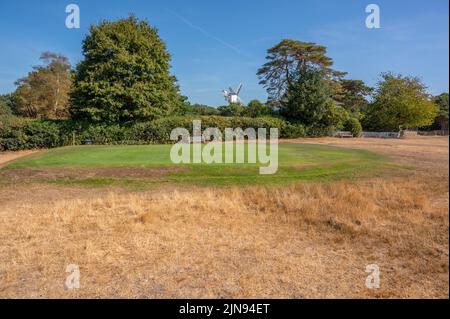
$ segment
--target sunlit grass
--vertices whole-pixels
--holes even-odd
[[[387,161],[380,155],[364,150],[355,150],[319,145],[285,143],[279,145],[278,170],[276,174],[270,175],[259,175],[259,168],[269,164],[251,163],[173,164],[170,158],[171,145],[111,146],[82,146],[58,148],[35,154],[20,159],[8,165],[5,169],[21,169],[60,170],[67,168],[99,169],[104,168],[130,168],[138,170],[153,169],[160,167],[177,167],[181,169],[166,172],[155,177],[118,177],[113,175],[84,177],[82,173],[75,178],[71,177],[51,179],[51,183],[70,185],[76,184],[94,186],[104,186],[121,184],[140,188],[154,186],[161,183],[178,184],[215,185],[258,184],[263,185],[288,183],[298,181],[333,180],[344,178],[351,178],[369,172],[376,172],[378,168],[388,165]],[[248,145],[243,145],[243,151],[247,162]],[[223,159],[225,156],[225,149],[223,149]],[[235,147],[232,153],[237,153]]]

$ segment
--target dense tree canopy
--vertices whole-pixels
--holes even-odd
[[[27,77],[17,80],[16,85],[18,86],[14,96],[16,104],[16,112],[21,115],[34,118],[55,119],[68,118],[69,97],[68,95],[71,88],[71,67],[66,57],[50,52],[44,52],[40,58],[44,63],[43,65],[34,67],[33,71],[29,73]]]
[[[77,66],[74,87],[71,97],[72,104],[71,112],[75,118],[110,123],[122,123],[132,121],[151,120],[179,112],[183,107],[183,99],[180,95],[175,77],[170,75],[170,56],[156,29],[152,27],[145,21],[140,21],[133,17],[112,22],[105,21],[96,26],[92,26],[89,35],[83,40],[83,48],[84,60]]]
[[[434,98],[434,102],[438,105],[439,111],[436,119],[435,120],[436,123],[440,130],[441,129],[448,130],[449,128],[449,94],[447,93],[442,93]]]
[[[324,117],[332,106],[333,102],[331,98],[331,90],[328,84],[317,70],[304,68],[300,71],[300,75],[295,82],[291,82],[286,93],[286,101],[280,108],[280,114],[287,118],[288,120],[306,125],[313,125],[320,122]]]
[[[339,76],[343,74],[330,69],[333,64],[333,60],[326,55],[326,47],[318,45],[314,43],[304,42],[289,39],[285,39],[267,51],[268,55],[265,59],[269,60],[258,70],[257,74],[260,79],[260,83],[266,88],[269,95],[269,99],[280,101],[284,99],[288,88],[293,86],[301,73],[300,72],[305,69],[312,69],[323,74],[323,75],[331,78],[335,76]]]
[[[368,107],[367,112],[364,118],[364,127],[370,130],[386,130],[393,131],[401,129],[412,128],[430,125],[437,115],[438,109],[435,103],[431,101],[424,84],[418,78],[384,73],[375,90],[374,101]]]
[[[229,117],[230,116],[243,116],[245,113],[245,106],[235,103],[230,103],[229,105],[219,106],[218,109],[220,115]]]
[[[12,94],[3,94],[5,95],[0,95],[0,116],[5,115],[10,115],[14,113],[15,111],[15,106],[14,99]]]
[[[339,81],[340,87],[339,93],[335,96],[335,100],[345,109],[351,113],[358,113],[365,110],[368,103],[367,98],[373,91],[373,89],[365,85],[364,81],[358,80],[342,79]]]
[[[245,110],[245,115],[250,117],[257,118],[255,117],[269,116],[273,114],[273,112],[271,108],[266,104],[265,104],[260,101],[255,99],[256,100],[251,100],[248,104]]]
[[[202,104],[187,104],[186,107],[186,112],[187,114],[204,115],[219,115],[219,113],[220,113],[218,109],[211,106],[206,105]]]
[[[273,116],[286,118],[287,136],[326,135],[337,129],[349,130],[357,137],[361,131],[361,121],[365,130],[386,131],[417,127],[433,130],[439,128],[448,129],[448,92],[432,98],[427,93],[426,88],[418,78],[384,73],[375,90],[367,86],[360,80],[343,79],[344,73],[332,70],[333,62],[327,55],[326,47],[312,43],[285,39],[268,50],[267,62],[258,70],[257,75],[269,94],[267,104],[253,99],[248,105],[232,104],[216,108],[200,104],[189,104],[186,97],[180,95],[176,78],[170,74],[170,56],[156,29],[146,22],[132,17],[115,21],[104,21],[92,27],[83,42],[83,59],[73,71],[67,58],[47,51],[41,57],[43,64],[34,68],[27,77],[17,81],[17,90],[13,94],[0,96],[0,116],[10,119],[12,114],[42,119],[63,119],[71,115],[74,121],[70,123],[82,127],[78,121],[85,121],[89,124],[122,129],[132,125],[145,125],[147,121],[155,123],[171,115],[219,115],[229,117],[262,117]]]

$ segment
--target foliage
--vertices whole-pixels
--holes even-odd
[[[281,135],[284,138],[297,138],[306,137],[306,129],[303,125],[299,124],[296,124],[286,123],[283,128]]]
[[[323,79],[320,73],[311,69],[302,69],[298,78],[288,89],[286,93],[286,103],[281,106],[280,110],[280,114],[290,121],[308,126],[319,123],[332,105],[332,101],[330,97],[331,93],[329,86]]]
[[[365,110],[368,104],[367,98],[373,91],[373,89],[365,85],[363,81],[359,80],[355,80],[341,79],[339,83],[340,85],[340,92],[335,96],[335,100],[345,109],[350,113],[357,114]]]
[[[438,107],[431,101],[429,96],[426,92],[426,88],[419,78],[399,75],[395,75],[391,73],[384,73],[377,85],[373,102],[369,105],[363,121],[364,129],[386,131],[396,131],[400,129],[419,127],[429,125],[434,121],[438,111]]]
[[[15,109],[15,104],[13,94],[3,94],[5,95],[0,95],[0,116],[11,115],[14,113]]]
[[[74,118],[107,124],[115,123],[119,124],[133,121],[147,121],[182,112],[184,102],[179,92],[175,77],[170,75],[170,56],[156,29],[152,27],[145,21],[140,21],[133,16],[115,22],[103,21],[98,25],[90,27],[90,32],[83,42],[84,61],[77,65],[75,77],[74,89],[71,94],[72,107],[71,112]]]
[[[12,115],[12,112],[10,107],[6,104],[4,100],[0,98],[0,116],[11,115]]]
[[[4,137],[9,132],[12,130],[20,130],[25,124],[29,119],[12,115],[0,115],[0,137]]]
[[[254,118],[264,116],[269,116],[273,115],[273,111],[272,110],[268,105],[263,103],[256,99],[249,102],[244,112],[246,116],[252,117]]]
[[[220,111],[216,108],[211,106],[200,104],[196,104],[190,105],[190,104],[186,106],[186,114],[191,115],[219,115]]]
[[[449,128],[449,97],[448,93],[443,93],[433,98],[434,103],[438,106],[439,110],[439,111],[434,121],[431,125],[427,126],[421,127],[421,130],[427,130],[425,131],[436,130],[448,130]]]
[[[41,148],[52,148],[60,145],[59,136],[59,128],[55,123],[46,121],[30,121],[23,127],[23,132],[26,137],[26,142],[24,148],[30,149]]]
[[[288,90],[295,85],[301,70],[308,69],[312,69],[317,71],[328,77],[340,76],[344,73],[337,72],[331,69],[333,62],[326,54],[326,47],[318,45],[314,43],[304,42],[289,39],[285,39],[273,47],[267,50],[268,55],[265,59],[269,60],[258,70],[257,74],[260,79],[260,83],[266,88],[269,95],[269,100],[283,101]]]
[[[343,128],[343,123],[348,119],[349,115],[346,110],[341,107],[336,106],[333,100],[329,103],[329,107],[320,121],[316,122],[311,125],[306,127],[307,136],[314,137],[330,136],[334,134],[336,130],[339,130]]]
[[[231,104],[223,106],[218,107],[219,114],[223,116],[239,116],[244,115],[245,111],[245,107],[243,105],[234,103],[231,103]]]
[[[438,116],[448,119],[449,119],[449,94],[447,93],[443,93],[434,98],[434,102],[438,105],[439,109],[439,113]]]
[[[69,100],[68,95],[72,85],[71,78],[71,67],[66,57],[50,52],[44,52],[40,58],[44,63],[43,65],[34,67],[34,70],[27,75],[27,77],[20,79],[16,82],[17,88],[14,98],[16,103],[16,110],[17,114],[33,118],[48,119],[62,119],[68,117]]]
[[[326,47],[311,43],[285,39],[268,50],[267,62],[259,69],[258,74],[261,84],[265,86],[269,94],[269,104],[282,116],[292,123],[302,125],[308,135],[317,136],[328,135],[341,126],[348,115],[345,109],[338,108],[332,99],[339,90],[343,90],[340,80],[344,73],[332,70],[333,60],[326,55]]]
[[[360,137],[362,132],[362,126],[360,122],[357,118],[352,117],[345,121],[343,128],[346,131],[350,131],[354,137]]]
[[[56,121],[40,120],[34,120],[13,116],[0,116],[0,150],[14,150],[38,148],[49,148],[74,144],[79,145],[89,138],[94,144],[104,145],[115,144],[157,144],[174,143],[170,139],[170,133],[175,128],[186,128],[192,135],[192,120],[197,119],[202,121],[202,129],[210,127],[218,127],[224,135],[225,128],[235,128],[239,127],[243,129],[250,128],[266,128],[268,133],[270,128],[279,128],[280,137],[291,137],[283,136],[286,124],[283,120],[271,117],[252,118],[244,117],[200,116],[180,116],[166,117],[153,121],[135,123],[128,126],[113,124],[100,124],[85,122],[76,122],[72,120],[60,120]]]
[[[0,150],[10,150],[12,151],[24,149],[45,148],[60,146],[60,136],[58,126],[54,123],[50,121],[34,120],[28,120],[20,117],[12,116],[5,117],[0,117]]]
[[[439,111],[438,115],[435,120],[436,127],[437,125],[439,129],[444,129],[448,130],[449,128],[449,95],[448,93],[444,93],[434,98],[434,102],[438,105],[439,109]]]

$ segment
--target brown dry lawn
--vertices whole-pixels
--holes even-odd
[[[18,158],[31,154],[36,152],[37,151],[26,150],[25,151],[9,152],[0,152],[0,168],[4,166],[6,164]]]
[[[29,298],[127,297],[136,298],[320,298],[350,297],[369,298],[449,298],[448,244],[449,225],[449,140],[445,137],[427,137],[399,140],[365,139],[318,139],[294,140],[293,143],[314,143],[366,149],[386,154],[394,160],[413,167],[407,172],[377,178],[321,183],[304,183],[290,186],[230,188],[160,189],[132,194],[122,189],[92,189],[80,187],[31,184],[0,185],[0,297]],[[79,265],[81,274],[81,289],[65,290],[66,268],[70,263]],[[381,272],[381,289],[368,289],[365,285],[367,264],[378,264]]]

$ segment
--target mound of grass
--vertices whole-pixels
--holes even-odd
[[[70,176],[61,176],[61,172],[48,181],[54,183],[71,185],[75,184],[97,186],[104,186],[121,184],[129,186],[133,185],[140,187],[157,185],[162,183],[177,184],[213,185],[268,184],[280,184],[298,181],[308,181],[350,178],[375,171],[388,163],[381,155],[363,150],[355,150],[319,145],[283,143],[279,145],[279,167],[277,173],[273,175],[259,175],[259,167],[268,165],[257,163],[229,164],[173,164],[170,159],[170,153],[171,145],[119,146],[81,146],[53,149],[22,158],[8,165],[5,169],[51,171],[59,171],[70,168],[72,172]],[[162,174],[139,174],[154,169],[175,167],[180,169],[164,169]],[[128,176],[114,174],[114,168],[118,170],[125,168],[135,173]],[[74,176],[72,171],[77,168],[81,169],[79,176]],[[99,170],[109,168],[107,174]],[[88,168],[91,176],[84,175]],[[243,150],[247,154],[247,145]]]

